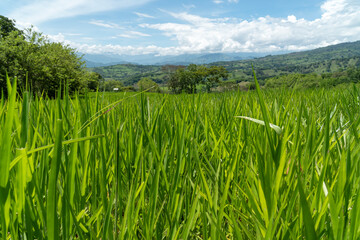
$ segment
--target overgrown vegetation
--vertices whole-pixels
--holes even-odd
[[[56,43],[48,41],[41,33],[34,32],[31,28],[24,32],[18,30],[15,26],[15,22],[0,15],[0,24],[1,28],[0,35],[0,90],[6,94],[6,75],[12,77],[17,77],[18,80],[19,90],[25,89],[27,84],[30,86],[33,92],[40,95],[44,93],[53,98],[58,88],[62,85],[68,84],[70,93],[83,89],[88,88],[92,90],[96,90],[99,84],[99,74],[88,72],[84,66],[82,61],[76,54],[75,50],[61,43]]]
[[[71,99],[66,88],[63,99],[49,100],[24,92],[22,96],[17,96],[15,80],[6,99],[0,99],[0,152],[0,239],[7,239],[210,239],[358,239],[360,235],[359,161],[360,155],[359,133],[360,129],[359,86],[354,85],[346,89],[329,89],[298,91],[281,90],[261,92],[257,83],[256,91],[189,95],[136,94],[120,93],[103,96],[99,93],[81,98],[76,95]]]

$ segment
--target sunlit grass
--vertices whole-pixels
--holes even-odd
[[[360,127],[360,94],[357,87],[349,85],[348,89],[312,90],[293,92],[287,90],[221,93],[188,95],[143,94],[123,93],[105,95],[101,93],[71,98],[65,93],[63,99],[51,100],[33,97],[28,93],[16,97],[11,90],[8,98],[0,100],[0,147],[1,151],[0,178],[0,219],[1,239],[212,239],[356,239],[360,237],[359,161],[360,157],[359,131]]]

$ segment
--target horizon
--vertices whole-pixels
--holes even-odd
[[[48,36],[49,40],[67,44],[84,54],[107,54],[137,56],[148,55],[163,56],[176,56],[186,54],[241,53],[260,53],[275,54],[279,52],[297,52],[347,42],[354,42],[360,40],[360,2],[355,0],[338,0],[290,2],[282,0],[270,3],[264,0],[257,0],[250,2],[245,2],[237,0],[202,0],[195,3],[184,0],[175,3],[162,0],[140,0],[135,3],[129,3],[125,1],[105,0],[98,4],[95,0],[88,1],[78,0],[57,0],[50,2],[43,0],[35,1],[21,0],[16,3],[6,0],[0,3],[1,14],[15,20],[19,29],[27,28],[32,25],[35,30]]]

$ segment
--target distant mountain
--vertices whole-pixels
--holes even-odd
[[[183,55],[166,57],[160,61],[155,64],[156,65],[165,65],[169,64],[174,65],[188,65],[193,63],[194,64],[206,64],[223,61],[232,61],[248,59],[252,59],[257,57],[261,57],[266,55],[266,53],[210,53],[206,54],[185,54]]]
[[[233,61],[247,59],[252,59],[258,57],[262,57],[266,55],[266,53],[210,53],[206,54],[186,54],[174,56],[157,56],[152,54],[140,55],[127,55],[105,54],[82,54],[83,58],[86,62],[87,67],[97,67],[114,65],[119,64],[131,64],[154,65],[165,65],[169,64],[174,65],[187,65],[192,63],[197,64],[205,64],[222,61]]]
[[[129,64],[130,62],[124,60],[117,55],[109,54],[85,54],[79,53],[79,54],[85,62],[85,63],[88,68],[97,67],[101,67],[113,65],[124,64]]]
[[[356,57],[360,56],[360,40],[355,42],[351,42],[338,44],[306,51],[290,53],[281,55],[269,56],[264,57],[256,60],[260,62],[273,61],[279,61],[288,63],[302,64],[306,64],[318,62],[335,59],[348,58]]]
[[[166,75],[162,70],[162,64],[185,65],[192,63],[223,66],[229,71],[229,79],[236,81],[248,81],[253,80],[252,65],[256,71],[257,77],[260,80],[280,75],[292,73],[318,73],[318,74],[338,71],[352,67],[360,67],[360,41],[356,42],[344,43],[308,51],[261,57],[249,59],[252,56],[257,56],[248,53],[247,54],[208,54],[186,55],[167,57],[163,57],[158,65],[144,65],[126,64],[91,68],[91,70],[99,73],[106,79],[113,79],[121,81],[126,85],[131,85],[137,82],[143,77],[149,77],[160,84],[166,82]],[[129,57],[128,61],[134,60]],[[248,58],[244,60],[238,60],[243,58]],[[234,61],[229,61],[233,59],[237,59]],[[217,59],[221,61],[215,61]]]
[[[360,67],[360,41],[356,41],[358,42],[344,43],[330,46],[307,51],[271,56],[271,55],[250,60],[211,63],[214,65],[221,65],[227,68],[228,71],[232,73],[232,78],[239,81],[244,80],[252,80],[252,64],[257,72],[257,77],[260,79],[264,79],[275,76],[285,74],[297,72],[298,73],[322,73],[333,72],[352,67]]]

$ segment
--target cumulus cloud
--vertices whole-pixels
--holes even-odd
[[[175,19],[168,23],[148,24],[140,24],[142,28],[160,32],[165,36],[175,41],[177,45],[170,47],[155,46],[155,45],[140,47],[113,45],[88,45],[71,43],[72,46],[78,48],[80,52],[91,53],[96,53],[109,52],[121,54],[129,54],[133,55],[144,54],[173,55],[188,53],[223,52],[260,52],[293,51],[312,49],[329,45],[343,42],[360,40],[360,1],[356,0],[328,0],[322,4],[321,8],[322,12],[321,16],[314,20],[309,20],[298,18],[294,15],[290,15],[284,18],[275,18],[270,16],[266,16],[250,20],[246,20],[234,18],[206,18],[184,12],[180,13],[166,12]],[[126,32],[119,37],[135,38],[148,35],[140,32]]]
[[[47,38],[51,41],[56,42],[69,43],[71,42],[67,42],[65,39],[65,38],[64,34],[60,33],[56,35],[47,35]]]
[[[17,9],[8,15],[16,20],[27,23],[37,24],[54,19],[70,17],[111,10],[118,9],[122,9],[136,6],[144,4],[152,0],[139,0],[135,1],[119,0],[100,0],[102,1],[94,0],[54,0],[50,1],[46,0],[39,0],[35,1],[28,1],[29,3]]]
[[[321,17],[312,21],[298,18],[292,14],[286,18],[276,18],[269,16],[261,17],[250,21],[237,19],[221,18],[214,19],[206,18],[186,13],[169,13],[175,18],[185,23],[176,23],[142,24],[141,27],[159,30],[166,36],[176,39],[182,49],[189,49],[193,52],[256,52],[291,51],[310,49],[347,41],[354,41],[360,39],[360,1],[356,0],[328,0],[321,7],[323,12]]]

